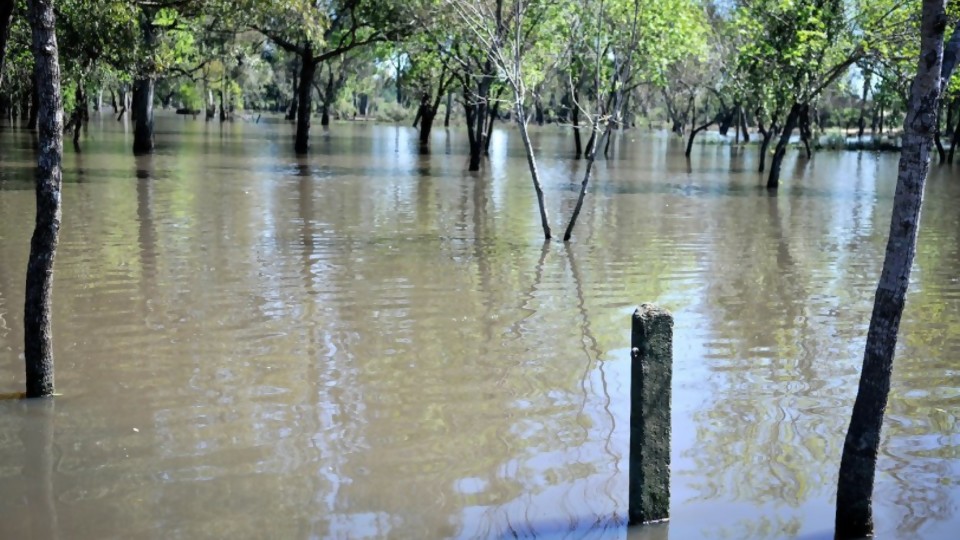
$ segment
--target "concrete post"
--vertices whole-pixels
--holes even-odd
[[[669,516],[670,451],[671,421],[672,338],[673,318],[668,311],[649,304],[643,304],[634,312],[632,326],[632,357],[628,512],[630,525],[667,520]]]

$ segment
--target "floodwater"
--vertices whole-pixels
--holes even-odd
[[[166,116],[158,119],[158,153],[134,159],[129,126],[94,118],[80,154],[66,144],[63,234],[56,264],[54,319],[58,398],[39,401],[0,400],[0,537],[46,539],[169,538],[758,538],[830,538],[836,477],[885,243],[895,178],[896,155],[821,152],[810,161],[788,154],[780,194],[769,196],[755,170],[756,147],[698,146],[688,165],[679,140],[633,130],[616,141],[616,158],[601,163],[572,244],[544,243],[519,138],[513,130],[496,130],[489,161],[481,173],[467,173],[463,129],[435,129],[428,156],[417,154],[415,131],[405,126],[337,125],[325,133],[316,125],[309,159],[292,156],[290,126],[275,121],[226,125]],[[937,168],[930,180],[917,261],[901,335],[879,464],[875,507],[880,538],[953,538],[960,523],[960,434],[960,179],[948,168]],[[675,313],[671,522],[666,526],[626,529],[630,317],[636,305],[653,301]],[[0,134],[0,393],[22,391],[22,297],[33,210],[33,136],[6,126]],[[571,137],[553,128],[535,131],[552,222],[559,233],[574,204],[582,165],[568,159]]]

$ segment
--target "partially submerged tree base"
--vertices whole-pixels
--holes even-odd
[[[844,444],[839,474],[835,521],[835,534],[838,539],[862,538],[873,535],[872,498],[881,431],[888,398],[898,333],[916,248],[925,181],[929,170],[937,121],[937,112],[941,91],[941,79],[949,81],[955,54],[950,61],[944,62],[943,36],[946,23],[945,0],[923,0],[920,57],[904,124],[904,136],[885,258],[877,289],[867,337],[858,391]]]

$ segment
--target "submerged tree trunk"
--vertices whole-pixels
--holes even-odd
[[[706,129],[707,129],[722,117],[719,115],[692,130],[689,138],[685,153],[685,157],[689,158],[691,154],[694,141],[697,134]],[[737,129],[739,130],[739,125],[737,125]]]
[[[782,162],[793,130],[797,125],[802,105],[795,103],[791,108],[787,117],[772,159],[770,172],[766,188],[775,189],[779,187],[779,181]]]
[[[329,113],[330,105],[334,98],[334,75],[332,66],[328,66],[328,76],[324,94],[321,115],[321,126],[326,127],[330,125],[330,115]]]
[[[472,135],[470,143],[469,171],[476,171],[480,170],[480,165],[485,144],[485,132],[487,125],[488,96],[492,78],[488,76],[484,76],[479,85],[475,103],[469,106],[474,110],[471,114],[473,122],[472,126],[468,126],[475,132]],[[492,71],[492,67],[488,66],[488,72]]]
[[[37,75],[35,70],[31,78],[31,84],[30,95],[31,95],[27,126],[28,129],[33,130],[37,128],[39,116],[40,96],[39,97]]]
[[[534,153],[527,128],[527,120],[523,109],[522,96],[517,95],[516,100],[516,110],[518,122],[530,172],[538,203],[540,218],[545,240],[551,240],[551,231],[542,188]]]
[[[960,118],[957,118],[957,120],[954,124],[951,137],[951,144],[948,156],[948,163],[953,164],[955,152],[958,144],[960,144]],[[960,107],[960,98],[955,98],[951,106],[952,110]],[[960,111],[957,111],[959,115]]]
[[[310,118],[312,113],[311,92],[317,65],[313,57],[312,50],[308,44],[303,55],[298,95],[297,121],[295,139],[295,153],[304,154],[308,152],[309,141]]]
[[[444,122],[444,127],[449,127],[451,115],[452,105],[452,93],[447,93],[446,100],[446,108]]]
[[[32,47],[35,64],[35,83],[39,100],[39,152],[36,182],[36,218],[26,276],[24,324],[24,345],[27,397],[51,396],[54,391],[54,366],[51,317],[53,282],[53,267],[61,224],[62,148],[63,115],[57,42],[55,34],[54,0],[29,0],[28,7],[32,31]]]
[[[490,109],[488,116],[488,123],[484,137],[483,152],[484,156],[489,156],[490,140],[491,142],[494,123],[498,116],[499,112],[499,101],[494,101],[493,105]],[[499,93],[497,97],[499,99]]]
[[[579,97],[578,92],[574,91],[574,104],[571,113],[574,137],[575,153],[575,159],[581,159],[583,153],[582,150],[582,145],[579,121],[580,120]]]
[[[835,529],[836,537],[842,539],[870,536],[873,532],[872,499],[876,463],[884,414],[887,403],[897,337],[915,252],[925,181],[929,170],[940,94],[944,27],[946,23],[945,0],[924,0],[922,11],[920,59],[916,78],[913,83],[905,121],[897,184],[884,262],[876,293],[867,337],[859,386],[848,431],[844,443],[838,483]]]
[[[153,108],[155,84],[155,76],[152,64],[148,65],[143,72],[139,73],[134,83],[133,94],[133,104],[134,136],[133,153],[137,155],[151,153],[154,148],[154,113]],[[146,51],[151,55],[156,45],[156,29],[153,24],[153,18],[154,14],[152,10],[144,9],[141,14],[141,31]]]
[[[291,121],[297,118],[299,89],[301,74],[301,70],[299,65],[295,64],[293,70],[293,75],[292,96],[288,111],[285,117],[286,120]]]

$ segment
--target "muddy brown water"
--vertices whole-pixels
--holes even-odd
[[[133,158],[129,126],[94,118],[80,153],[66,145],[62,241],[56,264],[54,322],[58,397],[51,401],[0,401],[0,538],[582,538],[830,538],[837,471],[888,226],[897,156],[822,152],[809,161],[788,155],[781,192],[770,197],[755,171],[757,150],[698,145],[688,164],[677,139],[635,130],[617,139],[615,158],[602,163],[572,244],[544,244],[519,138],[511,129],[495,131],[490,160],[481,173],[467,173],[463,130],[434,130],[428,156],[416,152],[416,132],[404,126],[344,125],[314,132],[310,158],[292,156],[290,126],[274,121],[225,125],[161,116],[156,156]],[[876,487],[877,528],[882,538],[952,538],[960,523],[960,433],[960,175],[937,167],[929,183],[919,250],[898,351]],[[671,309],[676,317],[673,410],[672,518],[668,526],[626,530],[629,320],[635,305],[650,300]],[[22,390],[22,280],[33,218],[32,135],[6,126],[0,133],[0,394]],[[558,232],[573,207],[581,165],[566,158],[573,140],[558,129],[535,130],[551,219]]]

